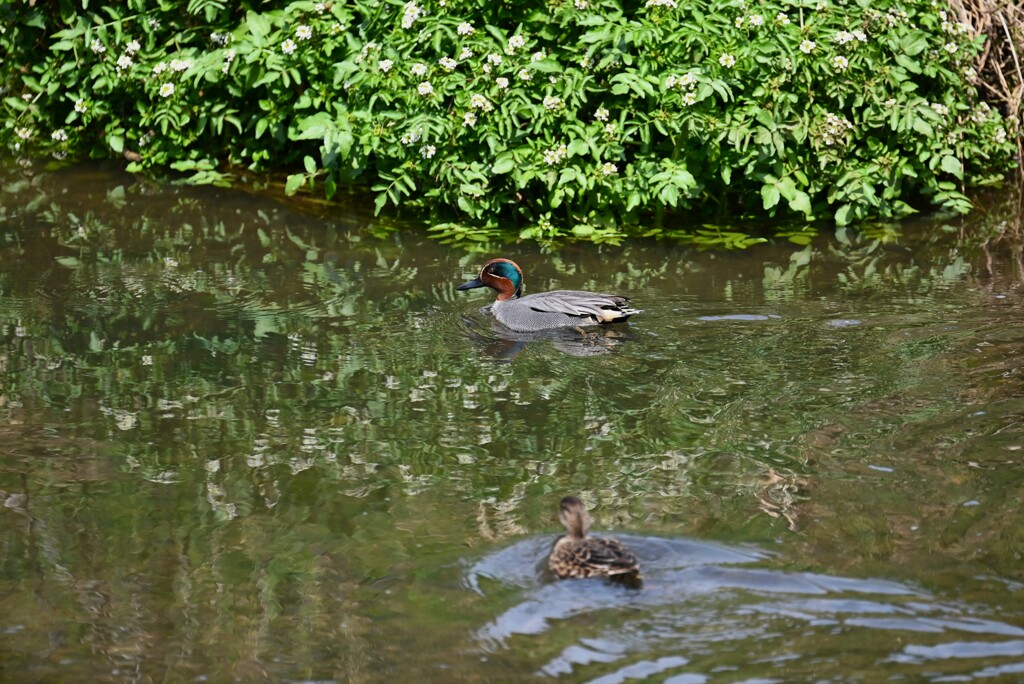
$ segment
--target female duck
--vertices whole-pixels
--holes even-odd
[[[490,308],[495,319],[509,329],[519,332],[533,332],[553,328],[597,325],[626,321],[630,316],[642,312],[627,306],[629,300],[625,297],[584,291],[562,290],[546,292],[523,296],[523,273],[519,266],[509,259],[499,258],[487,262],[476,279],[459,286],[457,290],[465,290],[488,286],[499,294]]]
[[[578,497],[566,496],[560,502],[560,519],[568,533],[557,540],[549,556],[549,567],[558,578],[573,578],[606,577],[638,583],[640,579],[638,559],[617,539],[588,536],[590,521],[585,505]]]

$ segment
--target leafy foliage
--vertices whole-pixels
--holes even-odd
[[[32,148],[95,157],[124,156],[131,171],[173,169],[197,183],[227,183],[232,169],[294,169],[285,186],[290,194],[308,187],[332,199],[346,183],[372,183],[378,212],[387,206],[416,208],[430,214],[440,236],[453,240],[511,225],[521,238],[545,241],[565,235],[596,242],[618,242],[627,229],[649,236],[685,237],[697,243],[743,246],[757,240],[750,235],[681,224],[675,212],[824,219],[845,223],[907,215],[923,196],[944,209],[967,212],[966,186],[994,182],[1012,163],[1014,130],[977,96],[971,64],[984,42],[934,2],[785,1],[565,0],[527,5],[461,0],[328,3],[296,2],[269,12],[256,3],[146,1],[93,4],[62,1],[59,13],[42,6],[9,6],[0,45],[5,51],[2,143],[21,154]]]

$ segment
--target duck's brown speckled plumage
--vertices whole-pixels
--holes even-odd
[[[549,567],[558,578],[574,578],[605,577],[635,581],[640,579],[638,562],[632,552],[616,539],[588,536],[590,521],[586,508],[581,500],[572,496],[562,498],[560,506],[560,519],[568,532],[556,541],[549,558]]]

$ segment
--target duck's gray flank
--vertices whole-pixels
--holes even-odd
[[[530,332],[554,328],[599,325],[621,322],[642,311],[628,306],[629,299],[622,296],[574,290],[559,290],[523,296],[524,280],[522,271],[516,262],[499,257],[486,263],[477,278],[458,287],[459,291],[487,286],[499,294],[489,309],[496,320],[513,331]]]

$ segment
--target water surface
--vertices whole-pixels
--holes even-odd
[[[797,681],[1017,681],[1024,676],[1024,587],[1021,495],[1024,481],[1024,295],[1019,216],[999,199],[966,221],[923,220],[889,228],[883,241],[840,231],[803,246],[780,242],[724,255],[656,242],[617,247],[509,245],[472,253],[378,226],[366,212],[338,209],[328,218],[240,191],[181,188],[82,167],[55,172],[6,169],[0,223],[0,677],[6,681],[655,681],[671,683]],[[488,257],[501,254],[524,266],[527,290],[590,289],[628,294],[644,314],[607,330],[523,337],[501,331],[480,311],[486,292],[455,292]],[[638,552],[646,579],[640,591],[594,582],[553,582],[542,563],[557,533],[556,501],[567,492],[584,497],[600,530],[613,530]]]

